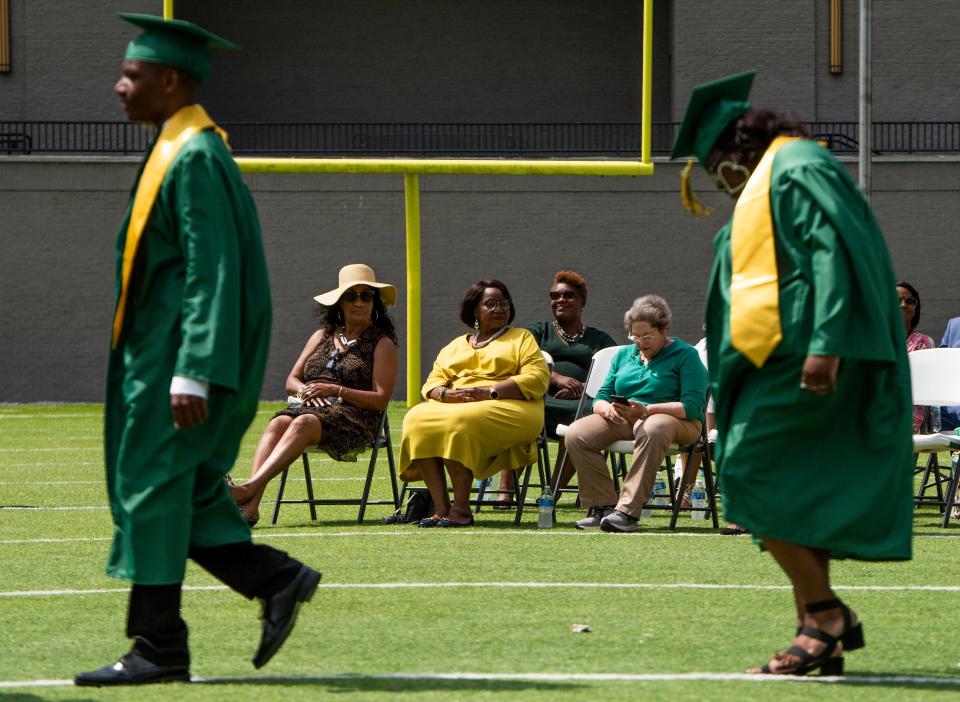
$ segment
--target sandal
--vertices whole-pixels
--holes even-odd
[[[499,511],[507,511],[513,509],[513,503],[515,495],[514,490],[504,490],[502,489],[498,491],[497,498],[493,506],[493,509]]]
[[[842,675],[843,658],[833,655],[837,648],[837,643],[842,643],[844,652],[864,647],[863,627],[861,622],[853,625],[851,610],[836,597],[826,600],[807,604],[805,608],[807,613],[816,613],[838,608],[842,610],[844,621],[844,628],[837,637],[814,627],[803,626],[797,633],[824,642],[825,648],[818,654],[812,654],[799,646],[793,645],[785,652],[774,654],[771,661],[758,668],[747,671],[756,674],[805,675],[820,668],[822,675]],[[792,665],[784,665],[772,670],[770,663],[784,660],[788,655],[800,660]]]

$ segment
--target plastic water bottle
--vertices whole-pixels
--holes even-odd
[[[930,433],[939,433],[942,427],[941,420],[941,410],[940,406],[930,406],[929,425]]]
[[[652,503],[658,506],[668,506],[670,502],[668,490],[665,479],[658,475],[654,485]]]
[[[554,497],[551,488],[546,486],[537,501],[538,509],[538,528],[554,528]]]
[[[656,503],[656,484],[652,489],[649,497],[642,508],[639,517],[640,520],[651,519],[652,513],[650,506]]]
[[[694,520],[705,520],[707,517],[707,500],[705,484],[703,480],[698,475],[691,493],[691,508],[692,506],[691,517]]]
[[[478,492],[482,489],[483,491],[483,502],[489,502],[495,500],[496,496],[496,491],[491,491],[490,487],[492,480],[491,478],[487,478],[483,479],[479,479],[475,481],[475,487]]]

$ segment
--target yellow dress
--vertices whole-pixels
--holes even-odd
[[[549,371],[535,338],[526,329],[512,328],[480,350],[473,348],[465,335],[456,338],[441,350],[421,391],[423,397],[439,385],[453,388],[487,386],[509,379],[515,380],[525,400],[502,399],[464,403],[443,403],[431,399],[410,409],[404,419],[400,459],[401,477],[408,481],[421,479],[410,463],[415,459],[437,457],[455,460],[470,469],[479,480],[501,471],[526,466],[536,460],[536,440],[544,421],[543,397],[549,385]]]

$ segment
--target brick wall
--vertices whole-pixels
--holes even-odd
[[[641,178],[423,176],[422,181],[423,373],[427,372],[438,350],[454,335],[466,331],[457,318],[457,306],[468,284],[483,277],[498,277],[510,287],[517,304],[519,323],[550,318],[546,292],[554,271],[565,268],[579,269],[590,285],[586,321],[622,339],[622,314],[635,296],[653,291],[665,295],[674,310],[673,333],[693,342],[699,338],[712,235],[730,213],[730,204],[698,175],[697,183],[704,199],[718,209],[713,217],[697,221],[679,207],[677,191],[680,164],[656,163],[656,176]],[[113,240],[137,165],[133,160],[107,159],[61,160],[0,156],[0,211],[3,217],[4,256],[0,257],[0,313],[5,332],[0,339],[0,401],[100,401],[113,300]],[[400,330],[405,328],[403,179],[399,176],[307,175],[247,176],[259,209],[272,281],[275,321],[263,398],[280,399],[284,377],[315,326],[311,296],[334,287],[338,269],[347,263],[363,261],[401,289],[400,305],[392,312]],[[889,241],[898,274],[916,284],[924,300],[922,330],[939,340],[947,318],[960,315],[960,291],[952,248],[960,215],[960,162],[946,158],[914,159],[887,157],[874,162],[874,209]],[[405,336],[401,336],[401,374],[395,397],[405,397]]]

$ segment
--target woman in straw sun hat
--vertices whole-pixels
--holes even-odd
[[[385,307],[396,304],[397,288],[391,284],[377,281],[373,270],[365,264],[351,264],[341,268],[337,287],[315,297],[321,316],[321,327],[310,337],[286,380],[286,392],[295,399],[269,422],[255,452],[251,479],[241,485],[231,484],[231,494],[251,524],[259,519],[258,507],[268,482],[286,468],[309,446],[317,446],[337,461],[353,461],[375,438],[379,417],[392,395],[397,375],[397,343],[395,329]]]

